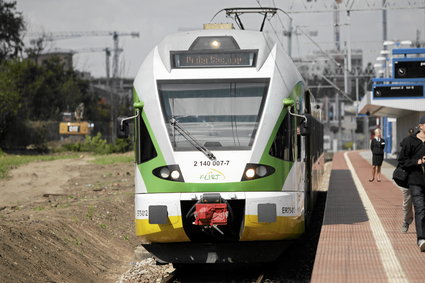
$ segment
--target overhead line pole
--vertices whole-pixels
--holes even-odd
[[[292,41],[293,25],[293,19],[291,18],[289,18],[289,22],[288,35],[288,54],[291,58],[292,56]]]

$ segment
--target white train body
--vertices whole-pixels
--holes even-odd
[[[320,123],[313,124],[310,135],[300,135],[304,115],[309,113],[310,120],[315,120],[314,100],[305,89],[303,80],[292,61],[282,49],[262,32],[235,30],[202,30],[178,33],[168,36],[151,51],[143,63],[134,82],[134,103],[139,115],[135,124],[136,140],[135,196],[136,234],[142,238],[144,243],[158,245],[165,243],[207,243],[287,240],[297,238],[304,233],[306,216],[312,208],[313,194],[322,171],[323,157],[320,144],[313,146],[320,133]],[[216,216],[201,218],[202,203],[226,203],[213,206]],[[293,99],[292,107],[284,107],[284,99]],[[289,115],[289,108],[296,115]]]

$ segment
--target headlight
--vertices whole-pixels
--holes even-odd
[[[180,169],[178,165],[169,165],[165,166],[162,166],[157,168],[152,171],[152,174],[159,178],[164,180],[180,182],[184,182],[183,176]]]
[[[213,40],[210,44],[210,45],[213,49],[217,49],[221,47],[221,42],[217,40]]]
[[[267,165],[260,164],[256,164],[248,163],[245,168],[244,172],[242,176],[241,181],[248,181],[266,177],[272,175],[275,171],[276,170],[272,167]]]
[[[171,177],[174,181],[175,180],[179,179],[180,175],[179,171],[175,170],[171,172]]]
[[[249,179],[253,178],[255,175],[255,170],[251,168],[250,168],[246,170],[245,175],[248,179]]]
[[[262,166],[260,166],[255,169],[255,173],[260,177],[264,177],[267,173],[267,169],[266,167],[261,165]]]
[[[162,167],[164,168],[161,168],[159,172],[161,177],[161,178],[168,179],[170,176],[170,170],[166,167]]]

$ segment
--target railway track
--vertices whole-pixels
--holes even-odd
[[[161,283],[171,283],[178,282],[175,274],[175,271],[171,273],[166,277],[161,280]]]
[[[266,278],[264,272],[260,272],[260,274],[254,277],[252,276],[246,276],[245,279],[243,274],[239,274],[237,279],[230,279],[227,272],[222,276],[226,278],[217,278],[205,279],[207,280],[202,279],[202,282],[213,283],[224,283],[229,282],[236,283],[234,282],[255,283],[271,283],[274,282]],[[178,275],[178,271],[175,271],[161,281],[161,283],[183,283],[188,282],[190,283],[199,282],[200,278],[194,279],[196,278],[188,278],[183,275]]]

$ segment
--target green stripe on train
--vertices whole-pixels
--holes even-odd
[[[269,154],[270,149],[274,141],[280,126],[283,120],[288,113],[288,109],[284,108],[282,103],[282,110],[277,120],[271,135],[264,149],[264,151],[259,163],[271,166],[277,171],[270,177],[275,176],[277,180],[276,186],[281,190],[292,167],[294,162],[284,160],[274,157]],[[288,97],[296,100],[303,95],[303,91],[304,87],[302,82],[298,82],[292,90]]]

